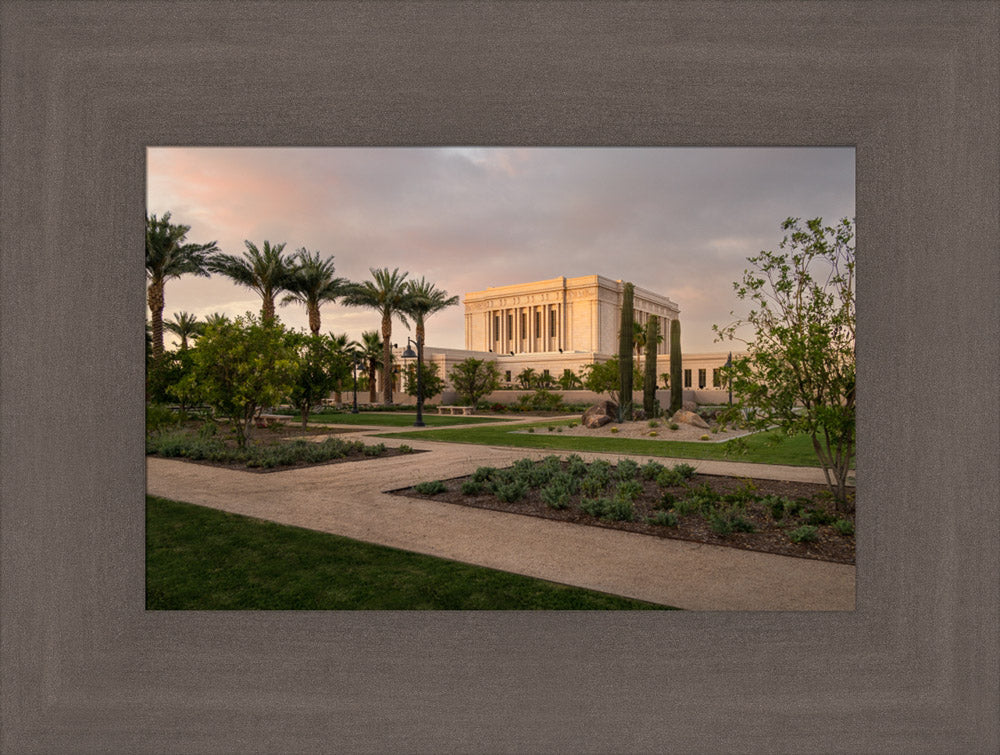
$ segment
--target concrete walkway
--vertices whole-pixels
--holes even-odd
[[[855,603],[855,567],[713,546],[392,495],[383,492],[428,480],[467,475],[480,466],[504,466],[522,457],[541,458],[555,452],[544,449],[504,448],[407,439],[412,448],[431,452],[264,474],[238,471],[154,457],[147,457],[147,490],[149,494],[287,524],[557,582],[688,609],[713,610],[853,610]],[[703,472],[822,483],[822,470],[731,462],[657,458],[662,464],[689,462]],[[380,428],[351,434],[354,438],[411,428]],[[624,454],[580,453],[585,458],[621,458]],[[391,447],[400,444],[392,438],[378,438]]]

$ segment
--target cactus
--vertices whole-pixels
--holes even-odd
[[[652,418],[656,415],[655,396],[656,390],[657,346],[660,339],[658,327],[658,318],[654,316],[649,319],[646,328],[646,335],[643,392],[643,405],[646,418]]]
[[[618,412],[618,421],[622,423],[626,419],[631,419],[632,413],[633,381],[634,290],[633,284],[626,282],[623,287],[622,301],[621,322],[619,337],[619,366],[620,400]]]
[[[671,393],[670,410],[672,414],[682,408],[683,399],[680,335],[680,321],[674,318],[671,322],[670,335],[670,389]]]

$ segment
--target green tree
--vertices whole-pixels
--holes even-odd
[[[298,358],[285,328],[275,320],[258,319],[248,312],[244,317],[207,329],[192,352],[194,357],[193,376],[201,398],[221,415],[229,418],[239,446],[245,447],[251,436],[253,421],[264,407],[275,405],[288,396],[293,388],[298,370]]]
[[[454,366],[449,374],[450,381],[459,396],[461,402],[468,405],[477,406],[482,398],[499,388],[500,382],[500,372],[496,362],[470,358],[458,363]]]
[[[634,337],[634,285],[626,281],[623,287],[621,319],[619,338],[619,361],[620,383],[619,393],[621,398],[618,410],[618,422],[632,418],[633,383],[634,367],[633,357]]]
[[[439,374],[439,368],[436,363],[421,363],[422,398],[429,399],[443,392],[445,385],[445,381]],[[406,366],[406,394],[417,397],[417,368],[415,363],[411,363]]]
[[[643,387],[643,405],[645,414],[649,419],[656,414],[656,386],[657,346],[662,340],[659,333],[658,318],[650,317],[644,335],[646,354]]]
[[[376,372],[382,369],[384,354],[383,342],[379,335],[378,331],[364,331],[362,335],[362,340],[360,346],[360,356],[366,365],[367,373],[366,384],[369,390],[369,402],[374,404],[376,400]]]
[[[855,255],[853,222],[843,218],[836,227],[825,226],[821,217],[804,222],[790,217],[781,224],[785,235],[777,252],[765,251],[748,259],[750,266],[733,286],[740,301],[749,299],[755,307],[746,317],[724,327],[713,326],[720,340],[738,340],[746,343],[746,355],[734,359],[726,377],[732,379],[735,409],[745,415],[750,426],[760,429],[776,425],[787,435],[802,433],[809,435],[829,486],[842,511],[853,504],[847,488],[848,471],[855,454]],[[749,339],[738,338],[738,329],[746,324],[754,331]]]
[[[340,377],[332,346],[332,338],[319,334],[289,333],[289,343],[295,348],[297,359],[297,368],[294,382],[289,394],[290,403],[299,410],[303,428],[307,426],[310,410],[328,396],[337,384]]]
[[[339,406],[342,402],[342,393],[348,389],[348,380],[353,385],[352,379],[353,375],[352,367],[356,354],[361,347],[358,343],[350,339],[346,333],[340,334],[330,333],[330,348],[333,372],[337,379],[334,387],[335,401]]]
[[[312,254],[305,248],[300,248],[291,259],[285,286],[289,292],[282,301],[282,306],[294,302],[305,305],[308,317],[309,329],[313,335],[319,335],[321,325],[320,308],[324,302],[333,302],[342,294],[348,284],[347,280],[334,276],[335,268],[332,256],[324,260],[320,256],[319,252]]]
[[[672,319],[670,333],[670,374],[669,385],[671,393],[670,412],[674,413],[681,409],[683,401],[682,365],[681,342],[681,328],[679,319]]]
[[[392,403],[392,366],[391,351],[392,321],[395,316],[408,329],[407,312],[410,294],[406,283],[407,273],[400,274],[397,268],[390,272],[387,268],[370,268],[373,280],[349,285],[342,298],[342,303],[349,306],[367,307],[376,310],[381,316],[381,334],[383,343],[382,372],[382,382],[383,402],[386,406]]]
[[[200,336],[204,329],[204,323],[198,321],[196,317],[192,314],[183,311],[174,314],[172,320],[164,322],[164,327],[176,335],[180,338],[180,349],[185,352],[188,348],[188,338],[194,340]]]
[[[417,347],[417,362],[423,365],[423,350],[425,342],[426,319],[436,312],[458,304],[459,296],[448,296],[447,292],[437,288],[421,276],[420,281],[412,280],[407,281],[408,300],[404,305],[408,314],[414,318]],[[423,400],[443,391],[443,381],[440,377],[441,384],[437,391],[431,393],[427,384],[423,382],[429,371],[422,367],[419,373],[414,372],[414,376],[419,374],[423,390],[418,397],[418,409],[422,410]],[[416,384],[414,384],[414,391],[412,395],[416,395]]]
[[[620,364],[617,357],[613,357],[602,363],[592,363],[583,366],[584,375],[583,386],[586,390],[599,394],[607,393],[615,404],[620,406],[620,393],[621,383]],[[642,378],[633,371],[633,382],[640,382]]]
[[[275,320],[275,296],[288,289],[291,268],[290,257],[283,256],[284,242],[273,245],[265,239],[262,250],[248,240],[244,240],[246,251],[242,257],[228,254],[217,254],[210,260],[209,269],[230,279],[239,285],[249,288],[259,294],[262,299],[261,317],[266,320]]]
[[[187,274],[209,277],[208,266],[212,254],[219,252],[215,241],[204,244],[185,243],[190,226],[171,223],[171,215],[168,211],[160,219],[155,215],[146,215],[146,251],[147,301],[151,315],[152,358],[156,361],[163,353],[163,323],[162,316],[165,304],[164,291],[166,281]]]

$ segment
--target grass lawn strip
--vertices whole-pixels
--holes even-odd
[[[417,416],[412,413],[362,412],[358,414],[344,413],[324,413],[310,414],[309,423],[339,425],[352,425],[382,427],[402,427],[413,426]],[[433,427],[444,426],[470,425],[503,421],[504,418],[454,415],[441,415],[424,413],[423,418],[425,425]],[[297,417],[289,417],[289,422],[296,422]]]
[[[662,610],[668,607],[354,540],[348,538],[270,522],[147,495],[146,520],[147,546],[146,607],[152,610],[515,610]]]
[[[516,424],[495,427],[455,428],[422,431],[413,433],[401,432],[379,437],[408,438],[484,445],[559,450],[577,452],[615,453],[656,457],[701,459],[797,466],[819,467],[818,461],[810,438],[804,434],[785,438],[773,433],[764,433],[746,437],[747,450],[745,454],[727,454],[727,443],[689,442],[624,438],[590,438],[566,436],[557,432],[548,432],[545,425]],[[568,424],[571,420],[553,420],[544,424],[556,426]],[[535,433],[523,432],[533,425]]]

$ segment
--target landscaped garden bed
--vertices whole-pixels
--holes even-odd
[[[854,515],[838,513],[826,485],[698,474],[686,463],[669,467],[655,461],[642,464],[623,458],[614,465],[602,460],[587,463],[573,453],[567,459],[552,455],[539,462],[525,458],[506,468],[481,467],[472,475],[442,481],[432,480],[392,492],[401,495],[627,531],[771,553],[851,564],[855,559]]]
[[[270,472],[311,466],[391,457],[409,453],[420,453],[403,444],[397,448],[390,448],[381,443],[366,446],[362,441],[339,438],[335,436],[352,431],[323,429],[281,423],[256,429],[251,441],[241,448],[232,434],[226,432],[226,425],[195,421],[184,423],[176,427],[148,433],[146,443],[147,456],[158,456],[252,472]]]

